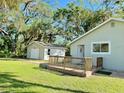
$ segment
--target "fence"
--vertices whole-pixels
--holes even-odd
[[[81,58],[68,56],[62,57],[64,56],[49,56],[49,63],[50,65],[59,66],[66,68],[70,68],[77,69],[81,70],[92,71],[92,58]]]

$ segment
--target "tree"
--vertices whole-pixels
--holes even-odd
[[[11,52],[15,55],[21,54],[21,55],[25,53],[25,50],[28,43],[29,45],[30,41],[31,41],[36,39],[40,37],[37,36],[41,33],[38,33],[39,29],[38,26],[39,28],[38,23],[39,25],[41,24],[37,22],[35,26],[35,22],[39,20],[39,19],[43,19],[45,20],[50,19],[50,13],[51,13],[49,9],[50,9],[45,3],[40,0],[32,1],[34,0],[26,0],[28,1],[22,0],[5,0],[1,1],[0,0],[1,7],[0,20],[0,27],[4,29],[8,34],[9,35],[5,36],[0,37],[0,38],[3,43],[6,43],[2,41],[5,41],[8,37],[9,44],[11,44],[12,47],[9,47],[4,50],[4,51],[7,50]],[[2,47],[4,48],[10,45],[4,44],[3,45]],[[20,11],[19,7],[21,4],[23,7]],[[32,37],[32,34],[34,34],[34,37]],[[14,1],[16,2],[12,3],[10,3]],[[44,23],[40,25],[43,25],[46,23]],[[7,49],[10,48],[11,50]],[[0,49],[1,50],[3,50],[4,49]],[[24,1],[26,2],[21,2]],[[5,9],[6,11],[3,10]],[[36,33],[36,37],[35,35]],[[22,46],[23,44],[23,48]],[[2,46],[2,43],[1,44]]]
[[[23,54],[24,53],[26,52],[26,47],[30,42],[35,40],[40,41],[48,42],[49,43],[54,41],[54,36],[52,35],[53,31],[51,23],[52,17],[51,18],[52,13],[50,8],[46,3],[42,2],[40,1],[42,0],[35,0],[37,1],[33,1],[29,3],[27,4],[29,5],[25,4],[26,5],[22,8],[22,12],[24,19],[23,21],[24,25],[18,27],[20,27],[20,29],[18,34],[19,39],[18,37],[17,48],[17,50],[22,50]],[[20,22],[18,21],[19,23],[17,24],[20,25]],[[22,54],[21,52],[17,52],[21,54]],[[21,49],[22,47],[23,44],[23,49]],[[22,22],[21,18],[20,19]]]
[[[115,2],[115,6],[118,7],[113,11],[115,11],[114,14],[115,12],[114,16],[118,17],[121,18],[119,17],[123,18],[124,18],[124,7],[123,3],[124,5],[124,0],[118,0]]]
[[[19,8],[20,3],[21,3],[25,1],[25,3],[27,3],[31,1],[33,0],[31,0],[0,0],[0,9],[4,10],[5,9],[13,10],[12,9],[18,10]]]
[[[28,29],[24,29],[20,31],[22,36],[22,33],[26,39],[26,40],[29,39],[27,44],[31,42],[30,41],[34,40],[37,40],[35,39],[39,38],[41,32],[42,34],[42,31],[40,30],[46,31],[44,30],[49,30],[47,29],[52,27],[50,27],[51,25],[51,20],[52,16],[51,18],[52,13],[50,8],[46,3],[42,2],[40,1],[42,0],[35,0],[37,1],[33,1],[29,3],[28,2],[28,6],[27,3],[22,10],[23,11],[24,19],[25,19],[24,22],[27,26],[28,24]],[[23,34],[25,33],[26,35]],[[26,5],[26,9],[25,7]]]
[[[60,32],[60,36],[61,34],[65,39],[67,41],[71,41],[75,38],[76,38],[82,34],[83,34],[97,25],[97,24],[102,22],[109,18],[110,15],[106,14],[105,12],[101,10],[95,11],[95,12],[88,9],[83,8],[72,3],[71,3],[69,4],[68,4],[67,8],[56,9],[58,10],[56,11],[55,12],[53,17],[54,21],[54,27]]]

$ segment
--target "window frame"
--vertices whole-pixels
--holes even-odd
[[[102,41],[100,42],[92,42],[91,45],[91,54],[111,54],[111,42],[109,41]],[[100,48],[100,52],[94,52],[93,49],[94,49],[93,46],[95,44],[100,44],[100,46],[103,44],[104,44],[107,43],[108,45],[108,50],[110,51],[106,52],[101,52],[101,48]]]

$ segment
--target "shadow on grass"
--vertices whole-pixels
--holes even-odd
[[[57,71],[46,69],[39,67],[33,67],[33,69],[34,69],[47,72],[50,73],[61,76],[63,76],[70,77],[68,76],[78,77],[78,76],[69,74],[63,73],[59,71]],[[80,77],[81,76],[79,76],[79,77]]]
[[[0,60],[5,61],[17,61],[22,60],[26,60],[28,59],[23,59],[19,58],[21,59],[17,58],[0,58]]]
[[[58,87],[46,85],[44,84],[33,83],[20,80],[15,79],[14,77],[18,77],[14,75],[11,74],[13,73],[9,73],[5,72],[7,73],[1,73],[0,76],[0,88],[23,88],[21,89],[28,87],[36,87],[34,86],[39,87],[43,87],[44,88],[51,89],[61,91],[69,92],[76,93],[90,93],[88,92],[83,92],[85,91],[71,89]],[[10,85],[3,85],[6,83],[10,83]],[[10,93],[8,92],[2,92],[5,93]],[[29,92],[32,93],[36,93],[34,92]]]
[[[0,93],[15,93],[16,92],[13,92],[7,91],[3,91],[1,92],[0,90]],[[17,92],[16,93],[38,93],[36,92]]]
[[[34,67],[32,68],[38,70],[43,71],[54,74],[61,76],[74,76],[72,75],[67,74],[63,73],[62,73],[58,71],[51,70],[38,67]]]
[[[32,59],[24,58],[0,58],[1,61],[25,61],[23,62],[28,61],[35,61],[38,62],[36,61],[40,62],[38,61],[44,62],[48,62],[48,61],[36,59]]]

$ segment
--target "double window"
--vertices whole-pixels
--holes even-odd
[[[101,54],[110,54],[110,42],[93,42],[92,45],[92,53]]]

